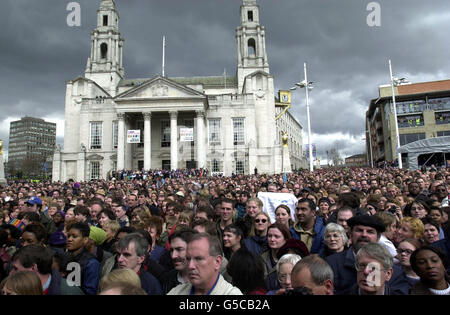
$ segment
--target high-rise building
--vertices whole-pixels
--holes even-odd
[[[437,137],[450,136],[450,80],[434,81],[399,85],[394,88],[399,136],[401,146],[417,141]],[[379,86],[379,97],[371,100],[366,116],[366,133],[367,157],[369,166],[373,160],[374,167],[378,162],[391,162],[397,160],[396,146],[395,121],[393,106],[391,85]],[[407,166],[407,154],[402,154],[403,165]],[[423,164],[430,156],[423,156],[423,161],[419,157],[419,164]]]
[[[283,165],[298,167],[302,158],[301,125],[288,113],[276,124],[277,110],[273,76],[270,72],[266,46],[266,35],[264,26],[260,24],[259,7],[256,0],[243,0],[236,18],[240,23],[236,30],[236,76],[167,77],[163,74],[155,74],[143,79],[126,78],[123,62],[123,50],[124,40],[119,30],[119,14],[114,0],[102,0],[97,15],[97,26],[90,35],[91,49],[84,74],[68,82],[66,90],[64,148],[54,153],[53,180],[87,180],[99,178],[107,178],[111,171],[120,170],[206,168],[213,174],[252,174],[256,168],[259,173],[273,174],[282,172]],[[284,162],[282,144],[279,135],[281,131],[297,135],[289,140],[291,161]]]
[[[30,117],[23,117],[21,120],[10,122],[10,127],[8,153],[8,168],[10,172],[21,171],[26,174],[40,174],[44,173],[44,162],[53,155],[55,149],[56,137],[56,123],[47,122],[42,119]],[[47,172],[51,175],[51,165],[46,163]]]

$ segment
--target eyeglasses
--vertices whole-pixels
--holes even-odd
[[[268,221],[265,219],[255,219],[255,223],[265,223]]]
[[[399,249],[401,248],[397,249],[398,254],[406,253],[406,254],[410,255],[415,251],[408,249]]]
[[[370,272],[379,271],[383,270],[379,264],[378,263],[372,262],[373,263],[365,264],[361,263],[359,264],[355,264],[355,267],[358,272],[362,272],[368,269],[369,269]]]
[[[280,274],[278,278],[279,282],[285,283],[287,280],[291,278],[291,275],[289,274]]]

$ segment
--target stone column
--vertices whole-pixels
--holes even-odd
[[[197,117],[197,154],[198,168],[204,168],[205,166],[206,155],[204,141],[204,111],[196,111]]]
[[[143,113],[144,119],[144,169],[146,170],[150,170],[151,168],[151,112],[145,112]]]
[[[171,111],[169,112],[170,116],[171,138],[171,169],[175,171],[178,167],[178,151],[177,134],[178,136],[177,127],[177,118],[178,112],[176,111]]]
[[[117,156],[117,170],[123,170],[125,165],[125,140],[126,142],[125,135],[125,124],[124,120],[125,118],[125,114],[123,113],[119,113],[117,114],[118,124],[118,135]]]

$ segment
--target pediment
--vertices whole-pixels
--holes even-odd
[[[103,160],[104,158],[104,157],[98,154],[94,153],[89,155],[86,158],[86,160]]]
[[[116,101],[120,101],[120,99],[150,99],[179,98],[206,97],[205,95],[195,90],[171,80],[160,76],[159,76],[152,79],[150,79],[131,89],[122,93],[115,98]]]

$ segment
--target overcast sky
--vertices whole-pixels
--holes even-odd
[[[450,2],[446,0],[388,0],[379,1],[357,0],[259,0],[260,22],[266,28],[266,45],[271,73],[274,77],[275,89],[288,89],[296,82],[303,80],[303,62],[307,63],[309,80],[315,81],[315,87],[310,94],[312,142],[316,144],[318,155],[325,161],[327,149],[337,148],[343,157],[365,152],[364,130],[365,114],[370,100],[378,96],[378,86],[389,83],[388,59],[392,59],[394,75],[405,77],[414,82],[448,79],[450,70]],[[90,50],[90,33],[96,26],[96,16],[101,0],[77,0],[81,7],[81,27],[69,27],[66,22],[69,12],[65,9],[70,0],[0,0],[0,136],[7,148],[10,122],[26,115],[41,118],[57,123],[57,142],[62,144],[64,117],[65,87],[66,82],[84,73]],[[162,38],[166,35],[166,76],[208,76],[221,75],[225,69],[230,76],[236,72],[237,58],[235,31],[240,23],[240,6],[243,0],[115,0],[120,16],[120,31],[124,40],[124,65],[127,78],[149,78],[161,73]],[[292,113],[304,128],[303,143],[307,143],[307,122],[304,90],[293,91]],[[369,26],[367,5],[373,1],[380,5],[380,26]]]

